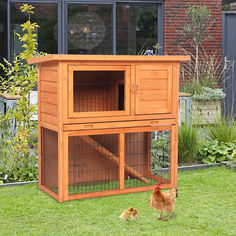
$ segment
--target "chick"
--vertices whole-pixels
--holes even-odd
[[[119,217],[122,219],[127,220],[125,221],[129,221],[130,217],[132,221],[133,220],[135,219],[136,221],[137,219],[138,212],[137,209],[136,209],[132,207],[130,207],[130,208],[124,211],[123,212]]]

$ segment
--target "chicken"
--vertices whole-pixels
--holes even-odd
[[[128,208],[130,209],[124,211],[119,217],[122,219],[127,220],[125,221],[129,221],[130,217],[132,220],[136,219],[137,221],[137,217],[138,213],[137,209],[136,209],[132,207]]]
[[[154,188],[153,193],[149,200],[149,202],[152,208],[161,211],[160,217],[156,219],[168,221],[170,216],[174,209],[175,204],[175,200],[178,195],[178,191],[176,187],[176,189],[172,189],[164,192],[161,192],[161,186],[160,181],[157,186]],[[168,216],[164,218],[162,216],[164,211],[168,213]]]

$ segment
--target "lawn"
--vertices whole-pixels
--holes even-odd
[[[90,199],[78,200],[61,203],[58,202],[43,192],[37,189],[37,184],[32,184],[24,186],[10,187],[0,188],[0,235],[93,235],[203,235],[236,235],[236,173],[222,167],[196,171],[191,171],[179,173],[179,197],[177,198],[175,211],[168,222],[159,221],[154,218],[160,214],[150,207],[148,201],[151,192],[146,192]],[[139,211],[138,221],[125,222],[118,217],[122,211],[131,206],[136,207]]]

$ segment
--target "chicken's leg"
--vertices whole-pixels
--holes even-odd
[[[158,220],[162,220],[162,217],[163,211],[161,211],[160,217],[157,217]]]
[[[168,221],[171,214],[171,212],[169,212],[167,217],[161,219],[164,221]]]

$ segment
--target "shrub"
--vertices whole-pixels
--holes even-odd
[[[202,87],[202,91],[199,93],[195,93],[192,97],[193,100],[203,101],[220,100],[224,98],[226,96],[225,93],[223,93],[222,89],[212,89],[208,87]]]
[[[235,142],[223,143],[225,142],[220,143],[216,140],[212,141],[210,141],[202,142],[198,150],[199,155],[203,163],[210,165],[211,165],[218,162],[226,161],[230,161],[234,160],[235,156],[236,144],[236,140]]]
[[[2,86],[1,90],[12,95],[20,95],[21,97],[14,108],[7,111],[6,115],[0,115],[0,123],[2,130],[1,143],[3,144],[2,155],[0,158],[1,172],[0,179],[4,174],[9,176],[8,181],[23,181],[37,179],[37,124],[32,119],[33,115],[37,114],[37,110],[36,105],[30,103],[29,98],[29,93],[37,84],[37,71],[35,66],[27,64],[28,59],[39,55],[37,52],[37,37],[36,30],[39,26],[37,24],[30,21],[30,14],[33,14],[33,7],[24,3],[21,7],[21,11],[29,15],[29,20],[21,25],[22,31],[25,32],[22,36],[18,35],[19,39],[23,44],[23,51],[18,55],[16,57],[12,63],[11,63],[4,59],[5,64],[0,64],[7,77],[0,77]],[[16,120],[16,128],[15,133],[11,138],[5,133],[9,133],[8,127],[5,125],[13,119]]]
[[[236,139],[236,123],[234,119],[232,118],[227,119],[223,116],[221,116],[217,121],[217,125],[211,124],[208,123],[207,130],[207,136],[208,140],[216,140],[220,143],[234,142]]]
[[[182,123],[179,128],[178,141],[178,159],[179,163],[191,163],[196,162],[197,158],[197,150],[199,141],[198,140],[198,128],[186,123]]]

